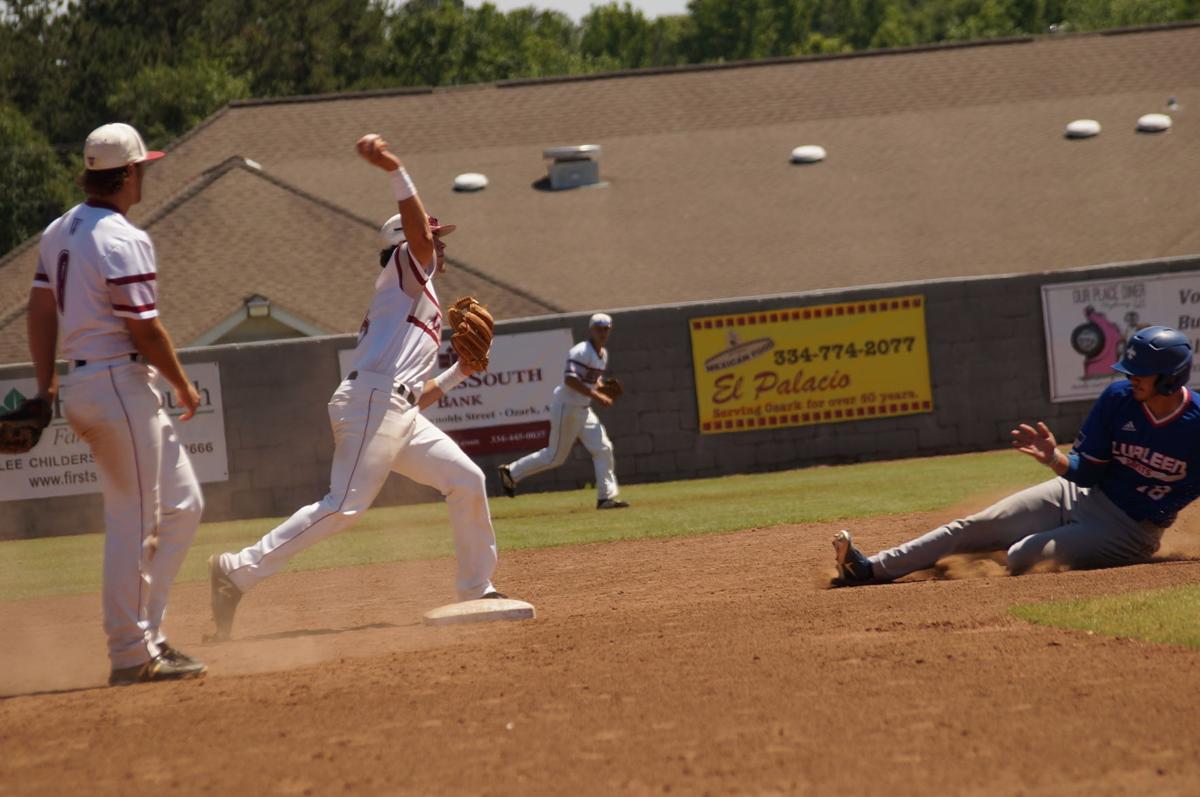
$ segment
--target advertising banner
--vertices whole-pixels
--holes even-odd
[[[6,501],[101,492],[99,478],[90,449],[71,429],[63,413],[61,397],[54,408],[54,417],[35,448],[23,455],[0,455],[0,501]],[[174,393],[161,378],[157,385],[167,404],[166,410],[174,423],[200,482],[227,481],[228,465],[219,371],[217,363],[198,363],[185,366],[201,397],[201,404],[195,416],[185,423],[176,420],[183,410],[174,406]],[[12,408],[36,392],[36,381],[31,378],[0,381],[0,392],[5,410]]]
[[[922,295],[690,319],[694,374],[701,432],[710,434],[887,417],[927,412],[933,410]]]
[[[1095,399],[1112,381],[1122,377],[1110,368],[1121,358],[1127,339],[1143,325],[1165,325],[1179,330],[1192,339],[1193,350],[1200,341],[1200,272],[1185,272],[1176,274],[1042,285],[1043,316],[1046,336],[1051,401],[1058,402]],[[1198,385],[1198,361],[1194,366],[1190,385]]]
[[[558,329],[498,336],[494,339],[487,372],[473,375],[423,412],[429,419],[456,441],[466,454],[473,455],[537,450],[546,446],[549,436],[550,404],[554,390],[562,381],[568,350],[574,345],[570,329]],[[438,370],[448,367],[455,359],[447,340],[441,346]],[[350,371],[351,349],[338,352],[343,377]]]

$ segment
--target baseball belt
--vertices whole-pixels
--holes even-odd
[[[394,387],[396,394],[410,403],[415,405],[417,401],[416,395],[408,386],[401,383],[396,383]],[[348,381],[354,381],[359,375],[357,369],[349,373],[346,377]]]

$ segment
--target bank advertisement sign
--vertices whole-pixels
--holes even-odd
[[[1113,380],[1123,378],[1110,367],[1121,359],[1127,340],[1143,325],[1164,325],[1178,329],[1191,339],[1194,351],[1200,341],[1200,272],[1184,272],[1175,274],[1085,281],[1041,286],[1048,361],[1051,401],[1059,402],[1095,399]],[[1193,364],[1192,385],[1200,384],[1199,361]]]
[[[701,433],[711,434],[858,420],[929,412],[933,410],[926,339],[923,295],[689,319],[694,372]]]
[[[64,404],[60,394],[49,428],[45,429],[37,446],[25,454],[0,456],[0,501],[6,501],[101,492],[100,481],[90,449],[71,429],[64,414]],[[174,393],[161,377],[156,385],[166,401],[166,410],[174,423],[200,482],[227,481],[228,469],[219,370],[217,363],[198,363],[184,366],[202,398],[195,417],[185,423],[177,421],[184,410],[174,404]],[[0,380],[0,396],[5,410],[13,408],[24,399],[36,394],[36,381],[30,379]]]
[[[550,405],[554,390],[562,381],[568,352],[573,344],[572,332],[566,328],[498,336],[494,338],[487,371],[473,375],[425,410],[424,415],[456,441],[466,454],[473,455],[537,450],[546,446],[549,438]],[[447,339],[439,354],[438,371],[448,367],[456,360]],[[343,376],[350,371],[352,350],[338,352]]]

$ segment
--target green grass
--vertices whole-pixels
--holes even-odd
[[[755,475],[625,486],[621,495],[635,505],[630,511],[596,512],[592,490],[522,495],[518,500],[492,498],[493,517],[501,551],[603,541],[667,537],[733,531],[739,529],[933,510],[953,505],[981,492],[993,494],[1032,484],[1049,474],[1028,458],[1006,451],[975,454],[815,468]],[[329,539],[295,557],[290,570],[324,569],[452,555],[445,504],[437,503],[372,509],[352,530]],[[0,601],[93,592],[100,586],[103,535],[90,534],[0,543]],[[254,542],[280,519],[203,523],[181,571],[179,582],[206,578],[205,562],[211,553],[237,549]]]
[[[1136,638],[1154,642],[1200,648],[1200,584],[1107,596],[1090,599],[1016,606],[1011,610],[1014,615],[1026,621],[1042,625],[1088,631],[1107,636]]]

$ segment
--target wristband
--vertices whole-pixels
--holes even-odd
[[[392,190],[397,201],[403,201],[416,195],[416,188],[411,178],[403,166],[391,172]]]
[[[454,366],[444,371],[434,379],[435,386],[445,394],[460,384],[468,377],[462,370],[459,363]]]

